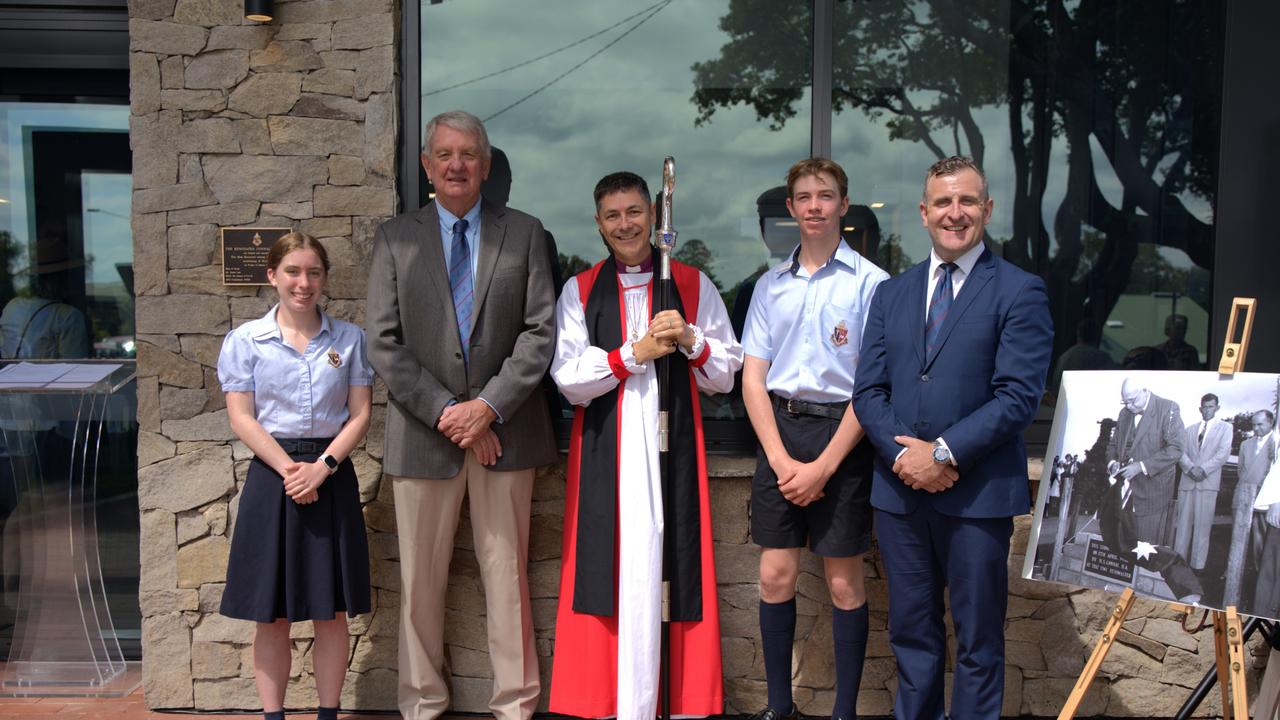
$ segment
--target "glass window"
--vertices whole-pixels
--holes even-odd
[[[0,266],[0,355],[5,359],[39,359],[130,358],[134,356],[133,249],[130,216],[132,186],[127,105],[21,102],[0,102]],[[90,472],[95,482],[83,486],[67,479],[79,477],[80,466],[68,466],[68,444],[83,441],[83,423],[71,422],[84,409],[41,399],[6,396],[0,422],[0,567],[0,657],[8,657],[17,614],[31,590],[23,586],[32,576],[31,528],[44,527],[42,518],[80,517],[81,507],[51,504],[58,496],[92,504],[99,554],[87,560],[100,563],[105,594],[114,624],[115,637],[130,660],[140,657],[136,391],[132,384],[111,395],[94,413],[104,421],[92,431],[102,431]],[[49,558],[61,549],[49,547]]]
[[[1046,278],[1057,334],[1054,350],[1058,365],[1079,368],[1101,366],[1200,368],[1206,365],[1211,291],[1223,21],[1221,3],[1194,1],[1097,5],[1068,3],[1056,11],[1039,3],[996,1],[977,6],[935,2],[881,3],[835,2],[832,29],[831,155],[849,170],[851,202],[866,208],[865,223],[872,231],[866,247],[885,269],[895,274],[928,257],[930,243],[920,224],[918,206],[926,167],[952,153],[973,156],[986,171],[995,208],[986,241],[1008,260]],[[724,56],[744,77],[769,78],[778,67],[766,44],[751,34],[749,22],[763,2],[736,3],[721,25],[732,29],[738,53]],[[781,121],[800,106],[794,99],[746,93],[732,101],[735,107],[754,99],[758,118]]]
[[[655,182],[662,154],[673,154],[679,167],[675,216],[686,254],[703,251],[732,313],[757,269],[791,249],[797,239],[780,189],[787,166],[814,148],[824,148],[849,171],[851,207],[843,229],[849,243],[894,275],[928,257],[929,244],[918,210],[925,170],[938,158],[969,154],[985,168],[995,206],[986,242],[1003,257],[1046,279],[1056,331],[1052,391],[1061,368],[1118,367],[1204,368],[1208,352],[1224,17],[1221,4],[1210,0],[1051,4],[1002,0],[964,5],[926,0],[890,4],[839,0],[658,3],[641,9],[631,4],[546,2],[527,7],[477,1],[421,5],[423,115],[458,106],[482,115],[515,167],[511,202],[544,218],[566,261],[589,262],[603,255],[591,218],[590,187],[606,171],[632,168]]]
[[[128,141],[128,106],[39,103],[0,103],[0,236],[0,262],[8,263],[5,281],[0,287],[0,326],[4,338],[0,350],[6,358],[76,358],[133,356],[132,237],[129,222],[131,194],[131,159]]]
[[[762,59],[776,65],[768,77],[745,75],[734,65],[717,60],[734,36],[724,20],[734,17],[729,1],[672,3],[668,0],[645,7],[619,0],[585,4],[571,0],[515,4],[498,0],[421,4],[422,119],[450,109],[462,108],[484,119],[493,146],[505,152],[510,174],[496,161],[493,176],[510,178],[509,188],[491,183],[486,193],[539,217],[555,239],[561,261],[561,282],[607,255],[594,221],[593,187],[602,176],[621,169],[640,173],[656,192],[664,155],[675,157],[678,175],[672,215],[679,237],[675,256],[700,267],[717,283],[731,312],[745,318],[746,305],[734,306],[745,280],[794,247],[794,229],[779,228],[778,203],[760,203],[761,196],[783,184],[788,166],[809,153],[810,74],[812,51],[812,12],[808,0],[762,4],[750,30]],[[785,118],[760,117],[754,108],[737,104],[749,94],[793,102]],[[739,401],[702,401],[708,418],[745,418]],[[423,179],[422,202],[430,198],[430,188]]]
[[[1210,311],[1222,51],[1222,5],[1212,1],[1191,0],[1172,3],[1067,4],[1057,11],[1042,3],[987,3],[982,12],[941,3],[836,3],[832,143],[834,157],[862,171],[852,174],[850,195],[877,208],[883,236],[878,258],[893,273],[928,256],[928,238],[919,225],[918,205],[925,167],[946,155],[969,154],[985,168],[995,207],[986,241],[1006,259],[1046,278],[1056,333],[1052,392],[1062,369],[1143,368],[1198,369],[1206,365]]]

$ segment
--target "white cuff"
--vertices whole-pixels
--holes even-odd
[[[705,344],[705,339],[703,331],[695,325],[687,323],[687,327],[691,328],[694,334],[695,339],[690,349],[686,351],[683,346],[677,346],[682,354],[689,359],[695,359],[699,357],[703,351]]]
[[[909,448],[903,447],[902,448],[899,452],[895,457],[895,462],[902,457],[902,455],[906,453],[908,449]]]
[[[644,364],[637,363],[633,349],[633,342],[629,340],[619,348],[619,356],[627,370],[632,374],[638,374],[646,372],[647,366]]]
[[[495,406],[483,397],[478,398],[487,405],[494,413],[496,417],[496,421],[499,425],[504,423],[504,419],[502,415]]]

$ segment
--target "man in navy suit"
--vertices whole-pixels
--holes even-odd
[[[1007,559],[1014,515],[1029,512],[1027,461],[1022,433],[1031,422],[1043,392],[1051,355],[1053,335],[1044,281],[995,256],[981,241],[993,208],[983,172],[968,158],[951,156],[928,169],[920,214],[933,243],[930,259],[879,286],[866,323],[854,398],[854,408],[877,452],[871,499],[889,586],[889,627],[899,678],[894,717],[921,719],[943,719],[947,643],[944,622],[944,590],[948,589],[957,645],[950,718],[999,718],[1004,684],[1004,624],[1007,601]]]

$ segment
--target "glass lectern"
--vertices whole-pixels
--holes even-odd
[[[99,550],[96,512],[99,460],[103,440],[114,426],[136,421],[122,410],[134,407],[115,396],[136,376],[133,360],[106,361],[0,361],[0,484],[14,510],[4,521],[4,602],[12,607],[14,628],[8,661],[0,673],[0,695],[122,695],[131,692],[140,681],[136,663],[126,664],[108,606]]]

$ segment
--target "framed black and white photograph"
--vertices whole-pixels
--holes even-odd
[[[1241,613],[1280,619],[1280,434],[1275,429],[1280,376],[1274,374],[1148,371],[1064,372],[1041,478],[1023,577],[1118,591],[1128,587],[1144,597],[1219,608],[1235,606]]]

